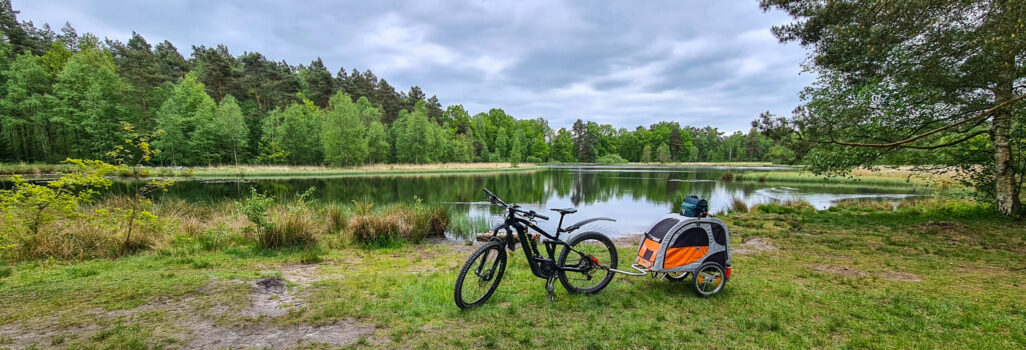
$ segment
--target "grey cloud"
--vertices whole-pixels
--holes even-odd
[[[416,83],[430,94],[437,94],[443,104],[462,104],[475,113],[498,107],[519,118],[547,117],[554,127],[568,126],[579,117],[630,129],[666,119],[697,126],[712,125],[728,131],[748,129],[750,121],[765,110],[786,114],[798,104],[797,92],[811,81],[810,75],[798,75],[805,53],[799,46],[778,44],[767,29],[789,19],[778,13],[762,13],[755,1],[696,2],[692,1],[599,2],[527,1],[508,2],[390,1],[340,2],[328,1],[141,1],[125,0],[49,1],[13,0],[15,8],[22,11],[21,18],[58,27],[68,20],[80,31],[124,41],[135,30],[152,42],[170,40],[187,56],[192,45],[226,44],[234,54],[257,50],[272,59],[303,65],[320,56],[333,72],[340,67],[370,69],[401,90]]]

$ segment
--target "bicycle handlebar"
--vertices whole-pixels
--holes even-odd
[[[530,218],[539,218],[545,220],[549,220],[550,218],[546,216],[539,214],[532,210],[528,211],[520,210],[518,205],[510,205],[501,200],[501,199],[487,188],[483,188],[483,190],[489,198],[492,203],[511,210],[517,213],[528,216]]]

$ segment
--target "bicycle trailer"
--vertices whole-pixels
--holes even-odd
[[[720,219],[712,217],[691,217],[673,213],[660,219],[646,231],[640,244],[635,262],[632,266],[638,273],[615,271],[631,275],[642,275],[650,273],[677,281],[692,277],[693,288],[703,297],[718,293],[729,279],[731,272],[731,257],[728,228]]]

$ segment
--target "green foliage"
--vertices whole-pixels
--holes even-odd
[[[670,153],[669,147],[665,144],[661,144],[658,148],[656,152],[656,159],[661,163],[666,163],[672,160],[672,157]]]
[[[614,154],[627,161],[640,161],[647,146],[650,151],[646,159],[656,160],[655,148],[666,143],[671,159],[701,161],[766,160],[772,142],[757,132],[739,133],[725,137],[713,128],[682,127],[677,122],[661,122],[631,131],[582,120],[569,129],[553,130],[544,118],[517,119],[497,107],[472,116],[462,105],[442,106],[437,98],[414,86],[402,93],[370,71],[342,70],[334,78],[319,57],[306,65],[293,66],[250,51],[234,57],[226,45],[193,46],[189,61],[168,40],[152,45],[141,35],[133,32],[126,43],[114,40],[101,41],[91,33],[79,36],[69,24],[55,37],[29,23],[15,23],[0,42],[0,151],[1,161],[55,163],[69,157],[112,160],[107,152],[137,135],[148,135],[153,148],[164,151],[152,156],[159,165],[186,166],[259,163],[273,164],[353,166],[369,163],[415,163],[534,160],[564,162],[595,162],[600,157]],[[778,149],[774,157],[787,156]],[[342,104],[340,94],[351,100]]]
[[[272,228],[271,222],[267,219],[268,211],[273,204],[274,200],[262,193],[257,192],[256,188],[250,187],[250,196],[243,201],[239,208],[240,212],[248,218],[250,222],[254,224],[255,231],[258,235]]]
[[[515,167],[519,164],[523,156],[523,148],[521,143],[521,139],[523,136],[519,128],[513,135],[511,148],[510,146],[509,160],[512,166]]]
[[[1021,215],[1019,195],[1023,180],[1021,138],[1013,131],[1017,119],[1021,124],[1024,92],[1026,39],[1022,41],[1024,3],[1020,1],[955,1],[874,3],[866,1],[849,3],[826,3],[810,0],[765,0],[760,3],[765,10],[779,9],[794,17],[796,21],[773,28],[781,42],[797,42],[809,48],[810,64],[807,69],[818,75],[817,81],[800,95],[805,103],[789,118],[777,118],[767,113],[755,124],[779,140],[789,143],[798,155],[812,149],[803,159],[817,173],[845,172],[853,167],[893,163],[919,165],[926,169],[944,165],[960,167],[970,174],[969,180],[997,204],[996,208],[1006,215]],[[794,135],[800,136],[800,142],[790,142]]]
[[[219,103],[211,119],[202,121],[198,126],[195,132],[194,147],[200,147],[206,151],[201,159],[208,163],[224,164],[229,163],[238,164],[240,155],[245,159],[249,140],[249,130],[246,126],[243,113],[235,98],[231,95],[227,95]]]
[[[368,155],[368,161],[371,163],[386,163],[390,161],[391,147],[388,141],[387,134],[384,126],[379,121],[375,121],[370,124],[367,131]]]
[[[213,99],[206,94],[204,85],[198,81],[195,73],[188,73],[179,84],[175,85],[170,97],[166,100],[157,113],[157,125],[164,133],[154,141],[154,146],[163,151],[157,158],[160,162],[173,165],[192,165],[203,164],[205,155],[209,149],[202,147],[209,143],[214,142],[215,134],[208,137],[199,137],[196,131],[202,129],[211,130],[214,134],[214,116],[217,106]]]
[[[400,117],[392,127],[392,134],[395,141],[395,147],[396,161],[402,163],[413,163],[420,164],[433,162],[438,160],[444,150],[443,132],[440,126],[428,120],[426,104],[417,102],[412,113],[400,113]]]
[[[603,164],[624,164],[629,162],[616,154],[608,154],[600,157],[596,160],[596,163]]]
[[[323,147],[320,140],[323,117],[322,112],[309,100],[304,100],[304,104],[293,104],[284,109],[275,109],[263,120],[262,151],[263,159],[269,162],[284,162],[290,164],[319,164],[323,158]]]
[[[337,166],[351,166],[364,164],[368,154],[368,140],[364,122],[360,116],[360,112],[349,96],[343,93],[339,93],[331,98],[325,117],[324,123],[321,129],[321,139],[327,164]]]
[[[0,212],[3,217],[3,224],[0,228],[0,256],[7,258],[21,258],[34,257],[42,253],[40,245],[45,244],[49,235],[47,226],[65,218],[75,218],[81,216],[78,210],[80,205],[89,202],[97,195],[99,190],[108,188],[112,183],[104,176],[114,171],[115,167],[101,161],[89,161],[69,159],[65,161],[76,166],[75,170],[43,185],[28,182],[16,175],[10,178],[13,185],[11,190],[0,190]]]

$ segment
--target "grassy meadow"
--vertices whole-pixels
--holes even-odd
[[[725,217],[733,232],[734,276],[721,294],[705,299],[697,297],[686,283],[618,276],[602,293],[592,296],[569,295],[558,286],[555,303],[548,302],[543,281],[532,276],[520,250],[511,253],[507,274],[493,298],[481,308],[460,312],[452,302],[452,288],[457,271],[474,246],[433,240],[382,247],[344,243],[337,232],[319,231],[315,245],[268,249],[241,234],[220,240],[205,237],[219,225],[187,231],[148,252],[110,259],[34,260],[6,263],[0,273],[0,348],[209,348],[258,346],[310,348],[483,348],[535,347],[556,348],[944,348],[951,347],[1004,349],[1026,347],[1026,324],[1023,313],[1026,291],[1026,224],[996,216],[989,207],[971,202],[930,200],[901,206],[896,211],[868,202],[848,202],[826,211],[816,211],[800,203],[761,205]],[[629,264],[637,248],[629,243],[620,248],[620,265]],[[179,214],[177,225],[206,225],[211,217],[187,224],[188,214]],[[276,338],[264,343],[246,343],[268,333]]]

